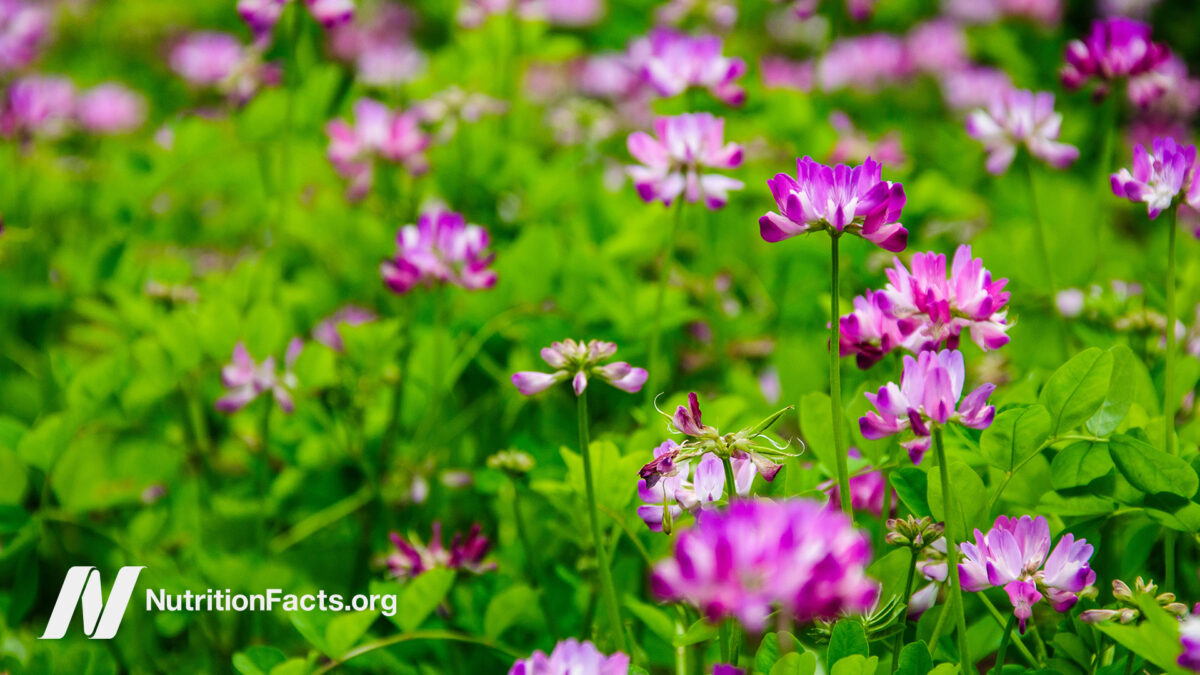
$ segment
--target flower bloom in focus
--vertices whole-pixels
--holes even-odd
[[[647,36],[634,41],[629,48],[629,56],[639,68],[644,78],[664,97],[674,97],[692,87],[707,88],[716,98],[730,105],[740,105],[745,99],[745,90],[735,82],[746,73],[747,67],[743,59],[724,57],[722,40],[715,36],[692,36],[667,28],[655,28]]]
[[[1066,63],[1061,72],[1062,84],[1071,89],[1078,88],[1093,76],[1103,81],[1101,94],[1109,81],[1136,76],[1152,70],[1169,58],[1170,53],[1166,46],[1151,41],[1151,26],[1135,20],[1119,17],[1094,21],[1090,34],[1083,40],[1074,40],[1068,44],[1065,57]]]
[[[421,174],[427,170],[428,163],[424,152],[431,140],[421,130],[416,112],[394,113],[383,104],[370,98],[361,98],[354,105],[355,126],[339,118],[326,124],[326,132],[330,140],[327,155],[339,175],[350,181],[347,191],[347,199],[360,200],[369,192],[374,180],[374,162],[376,158],[403,165],[411,174]]]
[[[395,532],[388,534],[395,549],[385,560],[391,576],[402,579],[412,578],[432,569],[440,567],[455,570],[462,570],[475,574],[479,574],[496,569],[495,563],[483,561],[490,547],[490,541],[480,533],[480,524],[474,524],[464,537],[460,532],[454,535],[448,547],[444,546],[440,522],[433,522],[430,544],[425,545],[415,537],[408,541]]]
[[[529,658],[516,661],[509,671],[507,675],[629,675],[629,656],[619,652],[610,656],[601,653],[593,643],[587,641],[579,642],[571,638],[557,644],[549,657],[543,651],[535,651]]]
[[[20,0],[0,0],[0,74],[27,67],[37,57],[40,49],[44,43],[50,21],[50,12],[46,7]]]
[[[692,604],[713,622],[732,615],[749,631],[761,631],[773,609],[780,608],[801,624],[819,618],[832,619],[843,613],[860,613],[869,609],[877,599],[878,587],[864,573],[870,558],[870,547],[866,536],[842,513],[828,510],[816,502],[804,500],[739,500],[722,510],[700,511],[696,525],[677,534],[673,556],[656,564],[651,575],[651,588],[660,598]]]
[[[479,290],[493,287],[498,276],[490,266],[494,257],[488,250],[491,238],[485,228],[467,223],[461,214],[434,207],[422,213],[416,225],[406,225],[399,230],[397,236],[397,254],[381,264],[381,271],[385,284],[394,292],[405,293],[419,285],[431,286],[449,284],[468,290]]]
[[[136,130],[144,122],[146,113],[144,97],[120,84],[106,82],[82,93],[76,101],[75,115],[81,127],[92,132],[106,134],[117,134]]]
[[[1194,208],[1200,206],[1200,181],[1193,180],[1196,155],[1196,147],[1192,145],[1181,146],[1172,138],[1154,138],[1150,151],[1143,145],[1134,146],[1133,172],[1123,168],[1109,177],[1114,195],[1126,198],[1134,202],[1146,202],[1149,218],[1154,219],[1163,211],[1171,207],[1180,196],[1184,197],[1185,201]]]
[[[285,358],[285,367],[282,374],[278,373],[274,356],[267,357],[261,364],[255,361],[241,342],[235,346],[230,363],[221,369],[222,382],[228,393],[216,401],[215,407],[223,413],[235,413],[256,399],[261,393],[270,392],[282,411],[289,414],[295,409],[291,393],[299,385],[292,369],[304,346],[300,338],[293,338],[288,345]]]
[[[765,241],[777,242],[803,233],[828,230],[838,235],[847,232],[861,236],[889,251],[897,252],[906,248],[908,232],[898,221],[906,198],[901,184],[882,180],[882,166],[868,157],[863,165],[852,168],[841,164],[831,167],[820,164],[806,156],[797,161],[797,177],[782,173],[767,181],[781,213],[769,212],[760,218],[760,234]]]
[[[640,391],[648,376],[646,369],[634,367],[625,362],[615,362],[605,365],[600,365],[613,356],[618,349],[615,343],[597,340],[581,341],[566,339],[541,350],[542,359],[555,371],[551,373],[528,371],[513,373],[511,380],[521,394],[528,396],[539,393],[559,382],[570,379],[576,397],[584,392],[590,379],[598,377],[621,390],[632,394]]]
[[[742,148],[734,143],[724,143],[724,120],[707,113],[694,113],[656,118],[654,125],[655,137],[643,132],[635,132],[628,137],[627,146],[632,156],[643,164],[631,166],[627,169],[641,198],[648,202],[658,200],[669,206],[681,193],[686,201],[693,203],[703,198],[710,209],[719,209],[727,203],[729,191],[744,188],[744,183],[716,173],[700,174],[702,169],[732,169],[741,165]]]
[[[0,114],[0,132],[7,136],[37,137],[52,138],[60,136],[68,129],[75,107],[75,88],[69,79],[55,76],[30,76],[18,79],[9,84]]]
[[[1003,290],[1008,279],[993,280],[981,259],[973,258],[969,244],[957,248],[947,277],[946,255],[932,252],[920,253],[913,256],[910,270],[897,259],[886,272],[889,282],[884,291],[888,305],[887,312],[900,319],[919,319],[919,328],[906,339],[905,346],[912,352],[944,346],[957,349],[962,329],[968,329],[973,341],[984,351],[998,348],[1008,343],[1007,303],[1011,294]]]
[[[338,310],[333,314],[319,322],[314,328],[312,332],[314,340],[329,347],[334,350],[340,352],[344,351],[345,345],[339,329],[342,325],[355,326],[370,322],[376,319],[375,314],[367,309],[352,305],[348,305]]]
[[[988,153],[987,170],[993,174],[1002,174],[1010,167],[1019,146],[1025,146],[1031,154],[1057,168],[1065,168],[1079,158],[1079,150],[1068,144],[1057,142],[1061,128],[1062,114],[1054,112],[1054,94],[1047,92],[1034,92],[1026,90],[1009,90],[993,99],[987,110],[976,110],[967,117],[966,128],[969,135],[983,143]]]
[[[999,517],[986,535],[975,529],[975,543],[964,542],[958,546],[965,558],[959,563],[960,576],[963,589],[976,592],[995,586],[1005,588],[1023,633],[1035,604],[1045,597],[1056,611],[1065,612],[1076,604],[1080,593],[1095,582],[1096,574],[1088,565],[1094,549],[1083,539],[1076,540],[1071,533],[1064,534],[1052,551],[1049,527],[1044,516],[1033,518],[1027,515],[1019,518]]]
[[[916,359],[907,355],[903,358],[903,369],[900,386],[890,382],[875,394],[865,393],[866,398],[878,411],[869,411],[858,421],[864,438],[875,440],[894,435],[911,433],[913,439],[901,442],[914,464],[919,463],[930,446],[932,433],[931,426],[955,422],[974,429],[986,429],[993,421],[996,409],[986,401],[996,386],[987,382],[962,399],[965,375],[964,361],[961,352],[945,350],[940,352],[922,351]]]
[[[724,497],[726,479],[722,462],[715,454],[704,454],[697,465],[689,482],[690,459],[674,463],[672,473],[659,480],[652,486],[647,485],[646,479],[638,479],[638,493],[643,505],[637,508],[637,513],[652,531],[658,532],[670,529],[669,522],[683,514],[684,510],[694,513],[708,505],[714,504]],[[747,457],[731,459],[733,469],[736,494],[742,497],[748,496],[757,471],[753,462]],[[653,450],[655,459],[678,452],[679,447],[674,441],[668,440]]]

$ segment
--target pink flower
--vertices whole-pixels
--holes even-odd
[[[1200,206],[1200,181],[1193,180],[1196,157],[1196,147],[1191,145],[1182,146],[1177,144],[1173,138],[1155,138],[1150,151],[1141,145],[1134,146],[1133,173],[1124,168],[1109,177],[1114,195],[1136,202],[1146,202],[1149,216],[1153,220],[1164,210],[1168,209],[1181,197],[1192,207]]]
[[[1183,647],[1183,651],[1177,659],[1177,664],[1194,672],[1200,672],[1200,616],[1193,615],[1183,620],[1180,625],[1181,643]]]
[[[413,43],[410,36],[413,20],[410,12],[396,4],[387,3],[376,6],[371,14],[357,14],[354,21],[337,26],[329,34],[330,51],[340,60],[353,64],[356,69],[359,80],[367,85],[383,87],[409,82],[422,73],[426,65],[426,58]]]
[[[204,86],[216,86],[221,84],[234,73],[245,57],[245,49],[235,36],[219,32],[196,32],[187,36],[173,47],[170,54],[170,67],[192,84]]]
[[[0,73],[6,73],[24,68],[33,62],[44,44],[50,21],[50,13],[48,8],[20,0],[0,0]]]
[[[916,359],[906,355],[903,360],[903,371],[900,386],[890,382],[875,394],[865,395],[878,411],[868,411],[858,422],[864,438],[875,440],[898,434],[911,434],[912,438],[900,444],[907,449],[914,464],[919,463],[930,446],[932,425],[943,425],[952,422],[974,429],[986,429],[993,421],[995,408],[987,404],[987,398],[996,386],[988,382],[962,398],[965,375],[964,361],[961,352],[945,350],[940,352],[922,351]]]
[[[958,72],[969,64],[966,35],[961,25],[948,19],[934,19],[917,25],[908,32],[905,39],[907,53],[913,68],[919,71],[935,74]]]
[[[216,401],[215,408],[224,413],[234,413],[252,402],[262,393],[270,392],[283,412],[290,413],[295,409],[291,393],[298,387],[298,382],[291,369],[303,349],[303,342],[298,338],[294,338],[288,343],[283,374],[277,373],[275,357],[268,357],[260,364],[254,361],[242,342],[236,345],[233,352],[231,362],[222,369],[222,382],[228,393]]]
[[[270,35],[280,18],[289,0],[237,0],[237,12],[250,29],[257,44],[266,45],[270,40]]]
[[[1080,87],[1093,76],[1102,81],[1102,93],[1108,82],[1121,78],[1136,76],[1152,70],[1169,58],[1170,52],[1165,46],[1151,41],[1151,28],[1146,24],[1130,19],[1116,17],[1093,22],[1091,33],[1083,40],[1076,40],[1069,43],[1066,50],[1066,62],[1060,74],[1065,86],[1072,89]]]
[[[315,326],[312,332],[314,340],[329,347],[334,350],[340,352],[344,351],[345,345],[339,329],[343,326],[356,326],[373,321],[377,318],[374,313],[366,309],[352,305],[347,305],[321,321]]]
[[[141,126],[145,119],[146,114],[144,97],[120,84],[106,83],[88,90],[79,96],[76,102],[76,117],[81,127],[92,132],[106,134],[118,134],[135,130]]]
[[[1053,26],[1059,23],[1062,13],[1062,4],[1060,0],[944,0],[943,4],[947,15],[956,20],[971,23],[993,23],[1006,17],[1025,18],[1046,26]]]
[[[673,556],[656,564],[651,575],[651,590],[662,599],[691,603],[713,622],[729,616],[737,618],[748,631],[761,631],[774,608],[780,608],[799,623],[868,610],[878,597],[878,587],[864,573],[871,554],[868,540],[843,513],[828,510],[817,502],[801,500],[736,500],[723,510],[701,510],[695,526],[683,531],[676,536]]]
[[[920,325],[920,320],[915,318],[898,319],[893,315],[891,305],[885,292],[868,290],[864,295],[853,299],[854,311],[840,318],[840,333],[839,354],[844,357],[854,354],[859,369],[870,368],[892,350],[904,345]]]
[[[311,15],[327,30],[333,29],[351,22],[355,15],[355,0],[305,0]]]
[[[765,241],[776,242],[804,233],[826,230],[856,234],[890,251],[899,252],[907,246],[907,231],[898,221],[906,199],[901,184],[881,180],[882,169],[880,164],[868,158],[863,166],[852,167],[840,164],[833,168],[817,163],[807,156],[797,161],[797,177],[781,173],[767,181],[781,213],[769,212],[760,219],[760,234]]]
[[[578,642],[573,637],[557,644],[549,656],[540,651],[535,651],[529,658],[516,661],[507,675],[629,675],[629,656],[619,652],[610,656],[602,653],[590,642]]]
[[[887,273],[889,283],[883,292],[889,305],[887,311],[897,319],[917,319],[919,328],[906,339],[904,346],[912,351],[938,348],[944,345],[956,350],[962,329],[969,329],[972,340],[983,350],[997,349],[1009,342],[1006,305],[1011,295],[1004,290],[1008,279],[992,280],[991,273],[984,267],[981,259],[972,258],[970,245],[961,245],[956,252],[947,277],[945,255],[932,252],[913,255],[910,272],[897,258]]]
[[[664,97],[674,97],[692,87],[707,88],[713,96],[730,105],[741,105],[745,97],[745,90],[735,82],[747,71],[745,62],[739,58],[727,58],[722,53],[722,40],[715,36],[691,36],[666,28],[655,28],[647,36],[634,41],[629,48],[629,55],[647,81]]]
[[[942,74],[940,82],[944,100],[949,107],[956,110],[965,110],[989,106],[993,101],[1006,96],[1013,87],[1011,77],[1004,71],[981,66],[973,66],[960,70]]]
[[[823,91],[829,92],[845,88],[850,88],[869,92],[900,81],[912,74],[912,66],[904,38],[884,33],[875,33],[851,38],[840,38],[833,43],[819,60],[816,70],[816,77]]]
[[[7,136],[19,135],[23,137],[34,136],[49,138],[61,136],[69,127],[75,109],[75,88],[71,81],[63,77],[53,76],[31,76],[18,79],[9,84],[0,114],[0,130]]]
[[[410,579],[435,568],[461,570],[474,574],[480,574],[496,569],[495,563],[484,560],[490,546],[489,540],[480,534],[481,528],[479,524],[474,524],[466,535],[455,534],[448,547],[443,545],[440,521],[432,524],[432,538],[427,546],[414,537],[407,540],[394,531],[388,535],[395,549],[386,560],[391,576],[402,579]]]
[[[327,154],[337,173],[350,182],[347,191],[347,198],[353,201],[363,198],[370,191],[374,177],[374,160],[379,159],[403,165],[410,173],[419,174],[427,170],[428,164],[424,152],[431,140],[419,127],[419,116],[416,112],[393,113],[383,104],[373,99],[361,98],[354,105],[355,127],[340,119],[329,122],[326,126],[326,132],[330,139]]]
[[[643,387],[648,375],[646,369],[633,367],[624,361],[601,365],[615,354],[617,347],[615,343],[597,340],[581,341],[566,339],[541,350],[542,359],[555,371],[551,373],[524,371],[512,374],[512,382],[523,395],[530,396],[541,392],[559,382],[570,379],[576,396],[581,395],[586,388],[590,379],[598,377],[613,386],[629,393],[636,393]]]
[[[642,164],[628,167],[628,171],[642,199],[648,202],[658,200],[669,206],[681,193],[688,202],[695,202],[703,198],[709,209],[719,209],[727,203],[729,191],[743,188],[744,184],[740,181],[715,173],[701,174],[703,169],[732,169],[741,165],[743,149],[735,143],[724,143],[724,120],[707,113],[696,113],[655,119],[654,130],[657,138],[643,132],[635,132],[629,136],[627,143],[631,155]]]
[[[849,489],[851,496],[851,505],[853,510],[871,513],[877,517],[882,516],[886,485],[882,472],[868,465],[859,472],[849,477]],[[837,511],[841,505],[840,490],[836,480],[831,479],[819,484],[818,488],[830,496],[826,507]],[[847,452],[851,459],[861,460],[861,453],[856,447],[850,447]],[[893,512],[895,508],[895,494],[893,490]]]
[[[806,93],[812,90],[815,77],[813,60],[796,61],[780,56],[764,56],[761,60],[760,64],[763,86],[768,89],[787,89]]]
[[[898,166],[904,164],[906,158],[898,134],[889,133],[873,143],[864,133],[857,129],[845,112],[837,111],[830,114],[830,122],[839,135],[837,142],[829,157],[831,163],[861,162],[872,156],[881,164]]]
[[[993,174],[1003,174],[1011,164],[1020,145],[1026,147],[1032,155],[1058,168],[1065,168],[1079,158],[1079,150],[1073,146],[1057,142],[1061,128],[1062,114],[1054,112],[1054,94],[1047,92],[1033,92],[1026,90],[1009,90],[993,100],[988,110],[978,110],[967,116],[966,127],[969,135],[983,143],[988,153],[987,170]]]
[[[380,269],[385,283],[395,293],[406,293],[419,285],[432,286],[450,284],[468,290],[490,289],[496,282],[496,273],[490,267],[494,257],[488,250],[490,237],[486,229],[478,225],[469,225],[461,214],[435,207],[422,213],[416,225],[406,225],[399,230],[397,236],[397,252],[394,257],[383,262]]]
[[[672,462],[670,458],[677,454],[679,445],[669,440],[654,449],[655,460],[665,460],[670,468],[669,474],[658,474],[662,477],[651,484],[644,478],[638,480],[638,493],[643,505],[637,508],[637,513],[651,530],[657,532],[663,531],[665,515],[669,511],[672,520],[680,517],[685,509],[693,514],[718,502],[724,497],[726,479],[722,460],[713,454],[706,454],[701,457],[689,481],[690,461]],[[741,497],[749,496],[757,471],[753,462],[747,457],[732,459],[736,492]]]
[[[1023,632],[1032,613],[1032,607],[1044,598],[1059,612],[1068,611],[1078,600],[1078,594],[1095,582],[1096,574],[1090,569],[1089,561],[1094,549],[1083,539],[1077,540],[1069,533],[1064,535],[1051,552],[1051,538],[1047,520],[1043,516],[1012,518],[1000,515],[987,535],[975,529],[975,543],[964,542],[958,546],[965,559],[958,563],[963,590],[976,592],[992,587],[1003,587],[1008,595]]]

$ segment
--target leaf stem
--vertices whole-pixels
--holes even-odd
[[[997,657],[993,671],[998,675],[1002,674],[1007,650],[1011,639],[1011,635],[1015,626],[1016,616],[1015,613],[1010,615],[1003,632],[997,655]]]
[[[959,657],[962,673],[972,673],[972,668],[966,630],[965,611],[957,561],[958,547],[963,538],[959,530],[962,517],[956,518],[952,515],[957,513],[957,504],[951,489],[947,461],[941,427],[936,425],[933,430],[934,443],[938,460],[942,492],[942,508],[946,526],[945,532],[948,556],[948,565],[951,597],[955,598],[957,632],[959,640]]]
[[[1166,355],[1164,379],[1164,400],[1163,404],[1165,445],[1167,454],[1176,455],[1175,430],[1175,418],[1176,402],[1174,392],[1174,370],[1176,351],[1176,242],[1178,205],[1173,205],[1168,211],[1168,250],[1166,290]],[[1175,555],[1176,533],[1168,528],[1164,534],[1165,587],[1169,590],[1175,590]]]

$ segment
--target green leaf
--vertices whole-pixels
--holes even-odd
[[[897,662],[896,675],[927,675],[933,667],[933,661],[925,641],[918,641],[907,645],[901,650]]]
[[[1058,491],[1087,485],[1097,479],[1109,474],[1114,468],[1107,444],[1087,441],[1079,441],[1058,452],[1051,463],[1051,484]]]
[[[814,675],[817,667],[817,660],[815,655],[810,652],[800,653],[792,652],[779,659],[769,671],[769,675]]]
[[[719,631],[718,627],[711,624],[704,619],[700,619],[691,625],[684,634],[674,636],[672,643],[675,647],[687,646],[712,639],[718,635]]]
[[[1035,405],[1024,408],[1007,410],[997,415],[991,426],[982,433],[980,444],[981,451],[991,465],[1007,473],[1012,473],[1040,448],[1042,444],[1049,436],[1051,421],[1048,411],[1042,405]]]
[[[928,477],[924,470],[914,467],[903,467],[893,471],[891,479],[893,488],[901,502],[918,517],[932,516],[927,497],[928,491]]]
[[[509,628],[519,622],[533,620],[540,616],[537,592],[525,584],[517,584],[495,594],[489,602],[484,615],[484,634],[493,639],[497,638]]]
[[[870,655],[866,633],[862,623],[854,619],[842,619],[835,624],[831,634],[826,660],[830,663],[835,663],[851,655],[860,655],[865,656]]]
[[[960,460],[950,460],[948,466],[949,482],[965,529],[959,531],[970,532],[975,527],[981,525],[984,518],[988,497],[981,478],[970,466]],[[938,468],[930,468],[935,475],[929,476],[927,497],[932,514],[936,520],[945,521],[946,515],[943,508],[942,487]]]
[[[883,556],[873,561],[867,568],[867,575],[881,583],[879,596],[881,603],[885,602],[893,596],[901,596],[911,562],[911,554],[908,548],[895,548]]]
[[[232,664],[240,675],[268,675],[274,667],[287,661],[286,655],[280,650],[271,646],[257,645],[235,653],[232,659]]]
[[[656,635],[669,643],[676,635],[675,622],[666,611],[656,606],[642,602],[627,594],[624,598],[624,605],[631,613],[640,620]]]
[[[395,617],[404,632],[410,632],[418,628],[443,600],[453,584],[456,571],[444,568],[434,568],[412,579],[404,588],[399,599],[399,607],[404,609]]]
[[[333,654],[339,656],[354,647],[380,615],[380,611],[359,611],[361,612],[343,613],[333,618],[326,627],[325,634],[326,643]]]
[[[755,656],[754,673],[767,673],[771,672],[776,663],[780,661],[782,650],[780,646],[782,640],[789,653],[803,653],[804,649],[792,634],[788,632],[773,632],[765,635],[761,641]]]
[[[829,396],[820,392],[813,392],[805,395],[801,400],[800,409],[801,432],[807,444],[828,474],[833,475],[836,471],[836,460],[837,452],[835,448],[833,426],[830,416],[831,404]]]
[[[1183,650],[1179,638],[1178,622],[1159,607],[1152,597],[1142,596],[1139,600],[1139,608],[1147,620],[1135,625],[1124,625],[1113,622],[1100,623],[1094,626],[1119,644],[1152,663],[1170,675],[1184,675],[1187,671],[1177,665],[1176,660]]]
[[[1146,442],[1127,435],[1118,435],[1110,439],[1109,449],[1113,462],[1124,477],[1136,488],[1148,494],[1167,493],[1188,499],[1195,495],[1200,483],[1196,473],[1188,463],[1176,456],[1170,455]]]
[[[1133,402],[1144,402],[1143,406],[1147,405],[1154,406],[1153,385],[1142,361],[1126,345],[1116,345],[1108,350],[1113,356],[1113,367],[1108,391],[1100,408],[1086,423],[1086,429],[1091,433],[1098,436],[1106,436],[1114,432],[1125,418]]]
[[[839,660],[835,662],[831,670],[831,675],[874,675],[878,665],[878,657],[868,657],[861,655],[852,655]]]
[[[1103,402],[1111,381],[1113,365],[1113,354],[1094,348],[1089,348],[1074,357],[1056,371],[1048,380],[1039,397],[1039,401],[1049,412],[1051,419],[1051,434],[1058,436],[1077,427],[1093,415]]]

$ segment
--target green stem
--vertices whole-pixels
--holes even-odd
[[[579,445],[583,460],[585,487],[593,544],[596,553],[601,592],[609,615],[613,644],[624,647],[625,653],[632,655],[632,649],[621,621],[619,606],[612,578],[607,554],[601,534],[591,459],[586,390],[578,395],[577,400]]]
[[[1168,453],[1172,455],[1176,454],[1175,431],[1175,418],[1176,402],[1174,392],[1174,370],[1176,351],[1176,301],[1175,297],[1176,277],[1176,242],[1178,205],[1168,209],[1168,252],[1166,290],[1166,312],[1167,316],[1166,337],[1166,355],[1164,381],[1164,430],[1165,446]],[[1174,530],[1167,529],[1164,536],[1165,588],[1172,591],[1175,589],[1175,553],[1176,535]]]
[[[892,508],[892,490],[890,485],[891,469],[882,470],[882,475],[884,482],[884,493],[882,509],[880,519],[880,528],[876,545],[876,551],[883,551],[885,547],[886,541],[887,527],[886,523],[890,517]]]
[[[730,640],[732,619],[726,619],[719,625],[718,644],[722,663],[730,663],[730,652],[731,638]]]
[[[1009,617],[1003,632],[999,648],[997,653],[997,657],[993,671],[998,674],[1002,673],[1006,655],[1007,649],[1011,640],[1011,634],[1015,627],[1016,617],[1015,613]]]
[[[1035,162],[1030,158],[1026,158],[1025,166],[1028,191],[1035,224],[1037,243],[1045,277],[1052,298],[1056,288],[1044,223],[1041,214],[1037,197],[1035,174]]]
[[[905,589],[903,599],[901,620],[902,626],[893,643],[891,673],[895,673],[898,665],[898,658],[904,644],[905,630],[907,626],[908,606],[911,600],[912,591],[918,559],[918,549],[910,549],[910,564],[906,580]]]
[[[977,596],[993,618],[998,626],[1005,627],[1008,622],[995,606],[987,597],[986,593],[979,593]],[[1023,643],[1018,635],[1010,644],[1014,644],[1030,666],[1036,666],[1038,662],[1033,655]],[[1009,631],[1010,635],[1013,631]]]
[[[663,255],[661,268],[659,274],[654,313],[652,319],[652,330],[650,338],[650,350],[648,364],[649,380],[645,388],[647,409],[652,407],[655,396],[659,393],[658,388],[663,380],[659,361],[661,346],[662,317],[666,291],[669,279],[675,247],[675,242],[684,211],[684,200],[681,194],[677,204]]]
[[[841,510],[853,520],[853,514],[850,495],[846,449],[843,437],[843,414],[840,378],[840,342],[839,253],[838,244],[840,234],[831,231],[831,299],[830,322],[831,338],[829,348],[829,367],[831,414],[834,435],[834,449]]]
[[[961,670],[964,674],[973,672],[969,652],[969,646],[966,631],[965,612],[957,562],[958,545],[963,539],[959,531],[960,519],[953,516],[957,513],[957,505],[951,488],[941,426],[933,428],[933,435],[938,461],[942,492],[943,510],[946,525],[945,532],[948,557],[948,566],[951,594],[956,600],[956,619],[959,644]]]
[[[723,467],[724,467],[727,500],[731,502],[737,497],[734,471],[732,467],[731,458],[727,456],[722,458]]]
[[[675,675],[689,675],[688,662],[688,646],[677,646],[675,649]],[[685,622],[686,616],[682,607],[676,605],[675,632],[675,636],[682,636],[686,633],[687,625]]]

